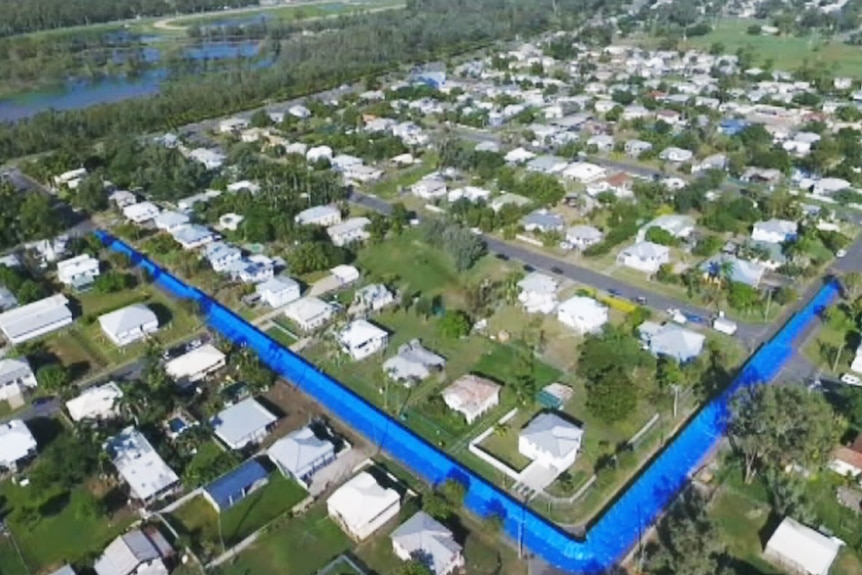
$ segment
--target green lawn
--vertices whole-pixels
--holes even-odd
[[[298,340],[289,333],[277,325],[275,325],[266,330],[266,333],[281,344],[286,347],[293,345]]]
[[[0,536],[0,574],[5,575],[30,575],[28,570],[17,550],[12,540],[9,536]]]
[[[270,483],[221,514],[221,528],[225,546],[230,547],[288,511],[305,497],[306,493],[298,484],[285,478],[277,473],[270,475]],[[203,497],[196,497],[169,515],[170,519],[180,533],[188,534],[203,552],[220,552],[219,521],[218,514]]]
[[[286,520],[261,537],[250,547],[232,561],[223,565],[213,572],[217,575],[312,575],[335,558],[352,547],[352,542],[328,516],[325,504],[321,503],[315,506],[302,516]]]
[[[78,486],[68,493],[58,490],[47,492],[37,491],[33,486],[21,487],[6,481],[0,485],[0,498],[6,501],[6,510],[11,512],[6,521],[18,544],[27,566],[33,573],[58,567],[65,562],[75,562],[100,553],[109,542],[124,531],[135,518],[122,511],[116,517],[109,517],[98,512],[91,514],[85,507],[91,496],[86,486]],[[26,524],[15,516],[15,508],[36,506],[41,517],[34,523]],[[8,553],[0,544],[0,563],[6,575]],[[15,562],[9,563],[10,574],[16,573]]]
[[[736,493],[722,490],[710,505],[709,514],[716,523],[720,534],[728,549],[728,553],[736,560],[749,566],[748,573],[761,573],[765,575],[776,575],[782,572],[763,559],[762,552],[764,545],[762,539],[762,530],[766,527],[769,520],[770,511],[767,506],[755,504],[745,497]]]
[[[397,197],[401,187],[409,187],[436,169],[436,164],[437,160],[436,155],[426,155],[420,164],[385,175],[381,181],[373,185],[371,191],[373,194],[385,199],[393,199]]]
[[[772,61],[775,69],[790,71],[797,70],[806,59],[812,65],[821,65],[830,68],[837,75],[862,76],[862,52],[856,47],[843,44],[839,39],[827,40],[815,34],[807,37],[764,36],[747,34],[747,28],[753,24],[768,24],[768,22],[749,19],[728,19],[720,22],[712,32],[704,36],[690,39],[686,44],[691,47],[707,49],[714,43],[724,44],[724,53],[733,54],[740,48],[750,47],[755,55],[755,65],[761,66],[768,60]]]
[[[521,408],[517,414],[505,424],[505,429],[496,430],[481,443],[480,447],[494,457],[505,463],[517,471],[521,471],[529,465],[530,460],[519,453],[518,444],[520,431],[536,415],[536,410]]]

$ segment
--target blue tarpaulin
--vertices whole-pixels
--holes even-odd
[[[834,301],[840,291],[836,282],[828,282],[804,309],[797,313],[772,340],[760,348],[725,392],[702,409],[589,530],[584,540],[580,540],[533,511],[426,441],[387,414],[378,409],[202,292],[182,282],[127,245],[101,230],[97,235],[106,246],[129,256],[133,263],[145,269],[159,286],[177,297],[195,300],[206,317],[209,326],[236,344],[251,347],[270,368],[314,398],[344,422],[431,484],[437,484],[451,478],[462,482],[467,488],[466,505],[479,516],[496,515],[502,518],[506,532],[549,563],[567,571],[592,574],[613,566],[635,544],[642,533],[683,486],[724,433],[729,399],[739,388],[773,380],[790,357],[794,340],[813,322],[819,312]]]

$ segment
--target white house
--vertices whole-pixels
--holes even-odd
[[[563,178],[573,179],[585,184],[603,178],[607,176],[607,170],[599,165],[586,162],[574,162],[567,167],[562,173]]]
[[[297,300],[301,297],[301,291],[299,283],[291,278],[282,276],[277,276],[256,285],[256,292],[267,305],[274,308],[280,307]]]
[[[277,441],[266,451],[268,457],[284,476],[295,480],[307,488],[314,473],[336,460],[335,445],[329,440],[319,438],[310,427],[304,427],[290,433]]]
[[[556,307],[558,302],[557,297],[557,291],[559,287],[559,282],[554,278],[548,275],[537,272],[532,272],[521,280],[517,285],[520,290],[518,298],[527,313],[538,313],[547,314],[552,312]]]
[[[55,294],[55,295],[10,310],[0,314],[0,330],[8,341],[14,345],[36,338],[66,326],[72,323],[72,315],[68,305],[68,300],[64,294]]]
[[[148,201],[144,201],[126,206],[122,208],[123,214],[127,219],[134,223],[139,224],[152,220],[160,214],[160,209],[155,205]]]
[[[8,358],[0,359],[0,401],[8,401],[17,405],[23,404],[23,397],[26,392],[37,387],[37,381],[28,361],[25,356],[21,358]]]
[[[387,345],[389,336],[386,331],[363,319],[359,319],[352,322],[339,332],[337,339],[343,351],[356,361],[362,360],[381,350]]]
[[[297,104],[290,107],[287,111],[288,114],[296,118],[301,119],[305,119],[311,117],[311,111],[306,107],[302,105]]]
[[[306,153],[306,159],[308,163],[315,163],[322,160],[326,160],[331,161],[333,154],[333,150],[328,146],[322,145],[324,146],[311,147]]]
[[[557,320],[581,334],[598,333],[607,322],[609,318],[607,306],[590,297],[580,296],[575,296],[559,304],[557,311]]]
[[[238,248],[220,241],[207,244],[203,251],[203,256],[209,263],[213,270],[220,273],[228,270],[234,264],[242,259],[242,251]]]
[[[167,374],[181,387],[200,381],[221,369],[226,365],[226,355],[209,342],[195,348],[167,362],[164,367]]]
[[[364,228],[371,223],[367,217],[352,217],[339,224],[328,227],[326,231],[334,245],[340,247],[353,242],[363,242],[371,236]]]
[[[229,449],[240,450],[249,445],[256,444],[266,437],[277,418],[254,399],[250,397],[226,408],[213,417],[210,422],[214,433]]]
[[[652,354],[656,356],[664,356],[674,359],[680,363],[685,363],[696,358],[702,351],[706,339],[704,335],[672,323],[661,325],[650,321],[646,321],[638,327],[639,335]]]
[[[57,263],[57,272],[58,280],[65,285],[80,289],[91,284],[100,272],[99,268],[100,264],[98,259],[94,258],[88,254],[83,254]]]
[[[16,471],[20,463],[34,456],[37,450],[37,442],[27,426],[22,420],[14,419],[0,424],[0,470]]]
[[[244,118],[232,117],[220,121],[218,127],[218,131],[223,134],[237,133],[242,130],[248,128],[250,124],[249,120]]]
[[[313,296],[306,296],[290,303],[284,309],[284,315],[304,331],[311,331],[322,326],[329,321],[335,313],[335,308],[330,304]]]
[[[604,238],[604,234],[598,229],[592,226],[586,225],[576,225],[569,228],[566,232],[566,242],[576,249],[583,250],[591,246],[601,242]]]
[[[172,233],[187,225],[190,223],[190,219],[188,215],[181,213],[167,210],[162,212],[154,218],[153,222],[157,229],[170,233]]]
[[[394,303],[395,301],[395,296],[384,284],[379,283],[375,284],[369,284],[357,290],[354,295],[354,306],[358,306],[364,311],[378,311]]]
[[[657,272],[660,266],[670,262],[670,251],[668,247],[647,241],[637,243],[622,250],[617,257],[617,263],[621,264],[646,273],[653,273]]]
[[[499,404],[500,385],[490,380],[471,374],[466,374],[456,380],[442,391],[442,396],[448,407],[464,415],[468,424],[473,422]]]
[[[455,541],[453,533],[447,528],[425,512],[419,511],[399,527],[390,535],[395,555],[404,561],[409,561],[417,558],[429,568],[434,575],[447,575],[464,567],[464,560],[461,546]]]
[[[359,280],[360,274],[359,270],[354,266],[342,264],[330,269],[332,276],[337,282],[341,286],[349,285]]]
[[[431,175],[421,179],[410,187],[410,190],[413,195],[426,200],[432,200],[446,197],[448,193],[447,184],[443,179],[436,175]]]
[[[789,517],[785,517],[768,541],[764,553],[767,559],[787,570],[804,575],[828,575],[830,569],[844,543],[837,538],[824,535],[819,532],[804,525]]]
[[[798,231],[798,225],[796,222],[779,219],[772,219],[767,221],[761,221],[754,224],[752,231],[751,238],[756,241],[762,241],[772,243],[781,243],[794,239]]]
[[[649,222],[640,228],[637,235],[637,242],[644,242],[647,232],[654,227],[664,230],[676,239],[684,239],[690,236],[695,228],[695,222],[692,217],[685,215],[668,214],[660,216]]]
[[[188,152],[188,158],[198,162],[204,166],[208,170],[217,170],[223,165],[226,159],[225,155],[218,151],[205,148],[196,148]]]
[[[119,434],[108,440],[105,445],[105,449],[111,458],[114,465],[120,475],[129,486],[132,497],[144,503],[149,503],[169,495],[179,483],[179,478],[173,470],[165,463],[144,435],[132,427],[128,427]]]
[[[519,434],[518,445],[519,453],[547,468],[562,472],[574,465],[577,456],[580,451],[584,430],[554,413],[545,412],[536,416]]]
[[[417,338],[399,347],[396,355],[386,360],[382,366],[384,373],[393,380],[404,382],[406,387],[411,387],[413,382],[422,381],[431,375],[432,370],[442,370],[446,363],[445,358],[426,349]]]
[[[174,240],[181,245],[184,250],[191,250],[204,246],[219,239],[218,234],[203,225],[191,224],[174,230],[171,234]]]
[[[105,384],[88,388],[81,392],[77,397],[66,402],[66,408],[72,420],[76,422],[84,420],[105,420],[113,418],[120,413],[117,403],[123,396],[123,392],[116,383],[110,382]]]
[[[133,304],[110,313],[102,315],[98,319],[103,332],[116,346],[123,346],[141,340],[154,333],[158,330],[159,324],[157,316],[150,308],[143,304]]]
[[[380,486],[372,475],[363,471],[337,489],[327,501],[328,515],[353,539],[359,541],[364,540],[390,520],[396,517],[400,508],[400,496],[396,490]]]
[[[302,211],[295,216],[295,223],[302,225],[316,225],[326,227],[341,223],[342,219],[340,210],[337,206],[324,205],[312,207]]]
[[[694,155],[690,150],[676,147],[668,147],[661,151],[659,155],[659,159],[675,163],[682,163],[690,161]]]
[[[93,569],[97,575],[168,575],[168,569],[163,561],[172,555],[174,551],[158,530],[154,528],[148,528],[143,531],[135,530],[124,534],[115,539],[95,562]]]

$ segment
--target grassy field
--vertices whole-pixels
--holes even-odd
[[[720,22],[712,32],[704,36],[690,39],[686,44],[690,47],[708,49],[713,43],[722,43],[725,48],[725,53],[734,54],[740,48],[750,47],[755,57],[755,65],[762,66],[768,59],[773,62],[774,68],[789,71],[798,69],[806,59],[812,66],[825,66],[837,74],[858,77],[862,76],[862,52],[857,47],[846,45],[837,39],[828,40],[816,34],[806,37],[747,35],[747,28],[753,24],[769,24],[766,22],[747,19],[728,19]]]
[[[485,439],[480,445],[482,449],[517,471],[521,471],[529,465],[530,460],[519,453],[518,444],[520,430],[534,417],[536,411],[522,408],[513,418],[506,423],[505,428],[497,430]]]
[[[284,346],[289,347],[298,341],[292,335],[277,325],[275,325],[266,330],[267,334]]]
[[[13,513],[5,520],[17,542],[29,570],[34,573],[59,567],[63,562],[74,562],[101,552],[108,543],[126,529],[134,519],[129,513],[121,512],[112,518],[99,512],[91,513],[85,507],[97,486],[95,482],[90,486],[79,486],[67,493],[56,490],[50,493],[41,492],[30,486],[21,488],[8,481],[0,484],[0,498],[6,501],[6,509]],[[37,506],[40,516],[34,523],[24,523],[15,517],[14,509],[27,506]],[[4,575],[16,573],[17,562],[12,561],[7,565],[8,550],[0,537],[0,571]]]
[[[329,517],[324,504],[318,504],[302,516],[286,520],[261,537],[250,547],[233,561],[225,564],[213,572],[217,575],[312,575],[335,558],[352,547],[351,541]]]
[[[279,474],[272,474],[268,484],[221,514],[221,530],[226,548],[237,543],[255,531],[289,510],[306,496],[305,491],[296,483],[286,479]],[[180,532],[187,534],[202,547],[202,551],[220,551],[219,520],[218,514],[203,497],[196,497],[171,514],[170,519]]]
[[[3,575],[30,575],[28,570],[17,550],[10,535],[0,536],[0,572]]]

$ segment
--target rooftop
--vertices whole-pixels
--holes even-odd
[[[179,482],[179,478],[173,470],[165,463],[144,435],[133,427],[128,427],[120,433],[107,441],[105,447],[119,473],[129,485],[134,496],[141,500],[146,501]]]
[[[259,431],[275,422],[277,418],[253,398],[247,398],[219,412],[211,421],[215,434],[231,447],[242,444]]]

